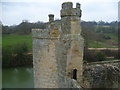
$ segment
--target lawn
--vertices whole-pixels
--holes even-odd
[[[10,47],[15,47],[13,46],[18,45],[22,43],[26,43],[27,44],[29,49],[32,50],[32,36],[30,35],[3,35],[2,38],[2,47],[5,48],[10,49]]]

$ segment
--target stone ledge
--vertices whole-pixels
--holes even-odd
[[[84,41],[84,40],[81,36],[80,34],[65,34],[60,36],[60,35],[57,37],[53,37],[49,35],[48,36],[46,35],[42,35],[38,34],[40,35],[35,35],[31,38],[42,39],[46,39],[55,40],[53,39],[60,40],[80,40]]]
[[[87,63],[87,65],[99,64],[103,64],[112,63],[116,63],[120,62],[120,60],[114,60],[112,61],[105,61],[95,62]]]

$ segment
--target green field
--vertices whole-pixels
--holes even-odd
[[[15,47],[13,46],[18,45],[22,43],[26,43],[27,44],[30,51],[32,50],[32,36],[30,35],[3,35],[2,38],[2,47],[5,48],[10,49],[10,47]],[[89,41],[88,43],[88,47],[91,48],[115,48],[118,46],[108,44],[111,43],[117,43],[117,36],[116,36],[112,34],[106,34],[106,36],[109,36],[113,39],[107,40],[105,40],[101,42],[93,41]]]
[[[116,45],[111,45],[108,43],[107,42],[107,41],[102,42],[92,41],[94,42],[89,42],[88,45],[89,48],[118,48],[118,46]],[[112,40],[108,42],[114,42]],[[115,41],[115,43],[116,43],[116,42]]]
[[[107,35],[106,33],[103,35],[108,36],[112,39],[108,40],[102,40],[101,42],[99,41],[89,41],[88,43],[88,47],[91,48],[118,48],[117,43],[118,45],[118,36],[114,34],[108,33]]]
[[[13,46],[18,45],[22,43],[26,43],[30,51],[32,50],[32,36],[30,35],[3,35],[2,38],[2,47],[5,48],[10,49],[10,47],[15,47]]]
[[[112,46],[106,45],[106,43],[94,41],[93,42],[89,42],[88,46],[90,47],[88,48],[114,48]]]

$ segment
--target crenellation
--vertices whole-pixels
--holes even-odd
[[[73,7],[73,3],[71,2],[64,2],[62,5],[62,9],[66,10],[67,9],[72,9]]]
[[[73,4],[72,4],[68,2],[67,3],[63,3],[62,7],[63,7],[61,10],[61,17],[70,16],[77,16],[81,17],[81,13],[80,4],[78,3],[76,3],[76,8],[73,8]]]
[[[76,3],[76,8],[78,9],[82,8],[79,6],[82,6],[78,3]]]

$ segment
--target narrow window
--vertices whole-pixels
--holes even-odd
[[[77,80],[77,69],[74,69],[73,72],[73,79]]]

